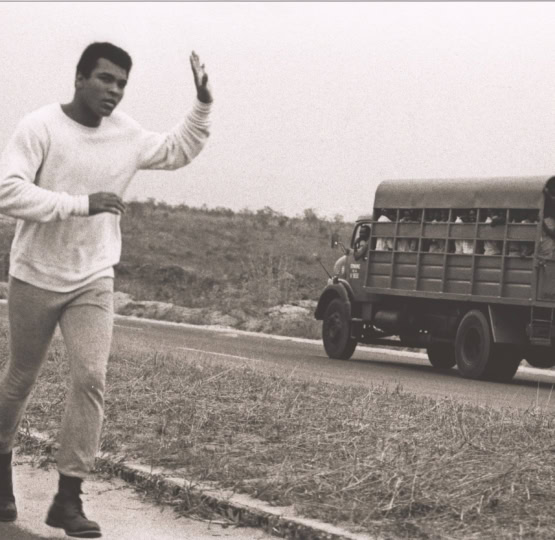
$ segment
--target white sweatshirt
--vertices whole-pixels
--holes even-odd
[[[148,132],[123,112],[115,111],[97,127],[86,127],[69,118],[62,110],[60,104],[47,105],[24,117],[0,157],[0,213],[18,218],[10,258],[10,276],[51,291],[68,292],[101,277],[114,277],[113,266],[119,262],[121,251],[120,216],[108,213],[89,216],[88,195],[97,192],[112,192],[121,197],[138,169],[176,169],[187,165],[201,150],[209,134],[209,106],[197,100],[192,110],[183,122],[167,133]]]

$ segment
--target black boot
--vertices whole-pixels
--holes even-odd
[[[87,519],[83,511],[82,502],[80,496],[82,479],[74,477],[70,477],[60,474],[59,487],[58,491],[50,508],[47,515],[46,524],[52,527],[62,528],[68,536],[83,538],[96,538],[101,537],[101,533],[99,525],[95,522]]]
[[[12,451],[8,454],[0,454],[0,522],[8,522],[15,521],[17,517],[17,511],[13,492],[12,469],[11,463],[12,457]]]

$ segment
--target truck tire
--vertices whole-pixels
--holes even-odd
[[[357,344],[357,341],[351,337],[351,322],[347,317],[345,313],[344,302],[336,298],[329,303],[326,309],[322,326],[322,335],[324,348],[329,358],[346,360],[350,358],[354,352]]]
[[[526,361],[533,367],[543,369],[550,368],[555,366],[555,349],[552,347],[532,347],[527,350],[523,356]]]
[[[470,310],[463,317],[458,327],[455,342],[455,353],[456,363],[459,371],[464,378],[481,379],[486,378],[492,350],[493,346],[493,341],[489,323],[485,315],[480,310]]]
[[[486,316],[479,310],[472,310],[467,312],[460,322],[455,341],[455,354],[457,366],[462,376],[468,378],[490,380],[501,382],[507,382],[511,380],[518,369],[521,359],[520,351],[501,344],[494,344],[489,322]]]
[[[447,343],[431,343],[427,349],[428,359],[433,367],[440,370],[446,370],[452,368],[456,363],[454,345]]]
[[[490,380],[501,382],[509,382],[514,376],[517,371],[522,359],[521,351],[510,346],[504,345],[494,345],[493,352],[486,373],[486,377]]]

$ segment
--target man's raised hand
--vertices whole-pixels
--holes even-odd
[[[125,210],[125,205],[121,198],[114,193],[104,192],[98,192],[93,194],[89,195],[89,214],[90,216],[105,212],[121,215]]]
[[[195,51],[192,51],[190,58],[191,67],[193,72],[194,80],[197,91],[198,100],[204,103],[211,103],[213,99],[212,93],[207,74],[205,70],[205,65],[200,63],[200,60]]]

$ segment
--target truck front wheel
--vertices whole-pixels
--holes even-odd
[[[344,303],[339,299],[333,299],[326,308],[322,328],[322,333],[324,348],[329,358],[346,360],[350,358],[354,352],[357,344],[357,341],[351,337],[351,322],[347,317],[345,313]]]

